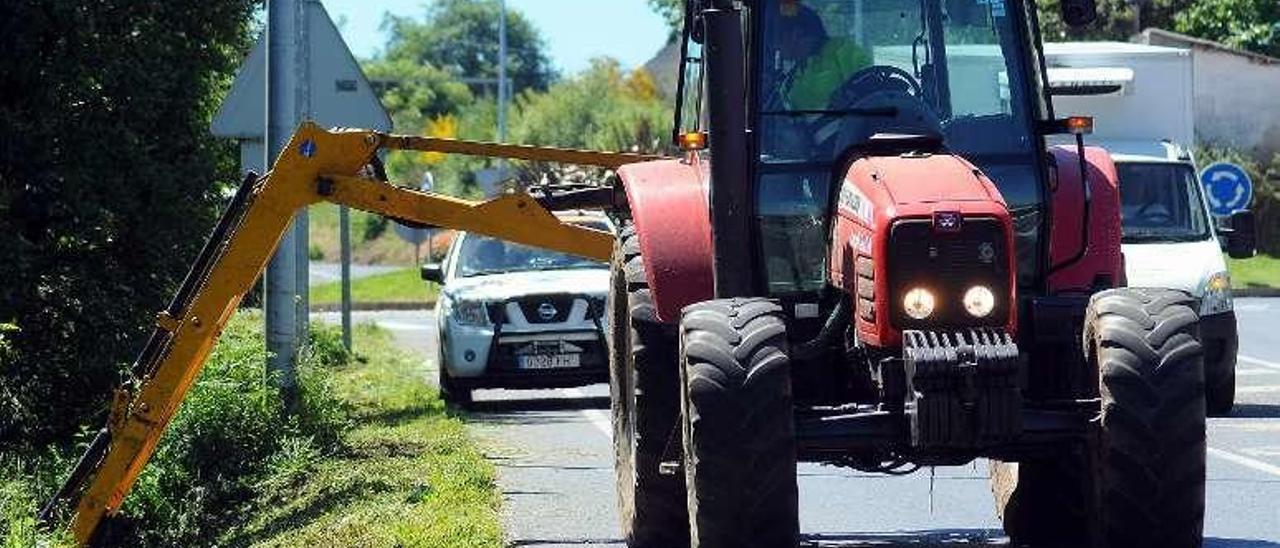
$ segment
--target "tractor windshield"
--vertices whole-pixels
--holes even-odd
[[[1014,213],[1021,232],[1030,231],[1031,245],[1018,245],[1026,255],[1023,266],[1035,269],[1035,232],[1039,224],[1040,186],[1037,182],[1035,121],[1047,115],[1034,40],[1025,29],[1026,7],[1020,0],[764,0],[757,5],[757,132],[760,155],[760,213],[769,281],[773,293],[820,288],[825,277],[824,253],[812,251],[825,247],[826,216],[834,165],[841,153],[879,133],[940,134],[947,148],[980,166],[999,186]]]

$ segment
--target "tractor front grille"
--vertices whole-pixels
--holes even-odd
[[[1005,325],[1010,309],[1008,247],[1003,225],[997,219],[985,217],[967,217],[957,232],[934,231],[932,219],[909,219],[896,222],[891,229],[886,269],[890,280],[889,315],[894,325],[901,329],[931,329]],[[915,287],[924,288],[933,293],[936,299],[935,310],[930,317],[920,320],[908,317],[903,310],[902,299],[906,292]],[[986,285],[996,297],[996,307],[986,318],[974,318],[964,310],[963,293],[977,285]]]

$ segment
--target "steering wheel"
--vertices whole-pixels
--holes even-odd
[[[888,91],[902,93],[919,99],[923,97],[923,92],[916,78],[902,69],[888,65],[874,65],[860,70],[852,75],[832,93],[829,103],[830,108],[834,110],[851,107],[864,98],[874,93]]]
[[[1134,214],[1148,225],[1156,225],[1167,224],[1173,220],[1173,215],[1166,209],[1163,211],[1148,211],[1155,206],[1164,206],[1156,202],[1151,202],[1140,207]]]

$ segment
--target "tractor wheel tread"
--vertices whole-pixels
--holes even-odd
[[[1110,449],[1103,454],[1103,524],[1110,546],[1191,548],[1199,545],[1203,534],[1205,463],[1203,353],[1198,339],[1198,320],[1191,306],[1194,302],[1184,293],[1166,290],[1112,290],[1095,296],[1091,305],[1098,310],[1111,310],[1091,316],[1098,320],[1096,358],[1104,372],[1101,379],[1103,437]],[[1134,314],[1120,321],[1105,321],[1120,314]],[[1147,365],[1143,367],[1117,366],[1137,362]],[[1123,303],[1104,307],[1105,301]]]
[[[685,389],[684,402],[684,456],[692,546],[700,548],[725,548],[741,546],[794,547],[798,537],[798,506],[795,441],[785,323],[780,306],[767,299],[725,299],[691,305],[684,310],[680,330]]]

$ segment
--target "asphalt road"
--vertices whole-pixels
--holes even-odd
[[[499,483],[504,495],[503,520],[511,546],[552,547],[621,546],[614,500],[607,387],[602,385],[582,389],[526,392],[479,391],[471,420],[473,431],[484,440],[499,471]],[[927,469],[905,477],[874,476],[833,467],[805,464],[800,466],[801,526],[809,546],[853,548],[944,546],[1001,546],[1006,543],[993,510],[984,461],[967,466]],[[1236,413],[1230,418],[1210,419],[1206,532],[1206,548],[1280,548],[1280,340],[1280,299],[1237,299],[1241,340]],[[434,370],[434,322],[429,311],[357,313],[356,321],[374,321],[394,332],[402,344],[427,356],[425,370]]]

